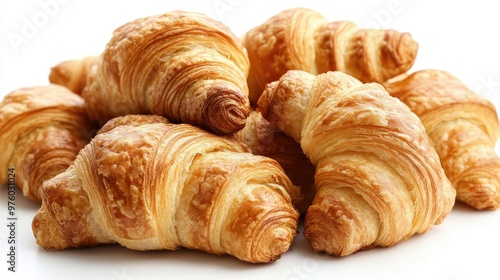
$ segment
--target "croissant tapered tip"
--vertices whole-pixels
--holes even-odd
[[[399,54],[404,53],[407,55],[403,56],[402,63],[406,65],[412,65],[415,61],[416,55],[417,57],[418,47],[418,43],[414,40],[410,34],[411,33],[403,33],[402,35],[401,42],[397,51]]]
[[[292,242],[293,236],[291,236],[290,232],[285,232],[285,230],[281,228],[277,228],[274,233],[274,237],[272,240],[271,244],[269,244],[269,252],[268,250],[269,261],[274,261],[280,258],[282,254],[283,254],[288,251],[290,246]]]
[[[58,64],[54,66],[50,69],[49,77],[49,81],[54,84],[58,84],[67,88],[76,94],[81,95],[86,84],[88,74],[93,63],[97,60],[95,56],[88,56],[78,60],[69,60],[63,61]]]
[[[272,262],[280,258],[282,254],[288,251],[297,232],[297,227],[298,213],[285,211],[287,212],[282,212],[282,215],[277,215],[276,218],[270,219],[255,231],[259,234],[252,246],[252,250],[254,253],[249,261],[257,263],[265,263]]]
[[[394,69],[395,73],[391,73],[389,77],[384,77],[384,81],[406,71],[412,67],[415,61],[417,55],[418,49],[418,44],[412,37],[410,33],[400,33],[396,31],[392,30],[388,30],[386,34],[389,37],[386,52],[390,56],[391,60],[390,65],[385,65],[390,69]]]
[[[498,176],[490,174],[485,175],[478,170],[474,176],[466,177],[456,183],[457,191],[457,199],[466,203],[476,209],[481,210],[495,210],[500,208],[500,179]]]
[[[223,135],[234,133],[242,129],[246,125],[246,120],[250,114],[250,106],[248,98],[243,94],[241,90],[229,88],[220,85],[216,85],[207,91],[207,99],[202,109],[202,121],[209,129],[218,134]]]
[[[72,77],[72,69],[77,66],[75,65],[76,61],[71,60],[69,61],[65,61],[51,68],[51,70],[49,76],[49,81],[56,84],[66,86],[70,81]]]
[[[464,202],[470,206],[478,210],[496,210],[500,208],[500,201],[497,197],[496,199],[493,198],[495,195],[490,192],[484,191],[484,187],[482,192],[478,192],[477,189],[474,193],[470,193],[458,197],[458,200]]]
[[[338,230],[334,220],[330,216],[313,205],[309,209],[307,213],[306,224],[306,228],[304,232],[305,237],[314,251],[319,252],[323,251],[331,255],[340,256],[348,255],[343,248],[343,244],[346,244],[345,236]],[[331,233],[336,232],[336,235]]]
[[[277,81],[273,81],[275,82],[268,83],[266,86],[264,91],[258,100],[258,109],[261,113],[261,115],[266,119],[268,115],[270,110],[274,92],[278,86],[279,82]]]
[[[32,230],[37,244],[42,247],[46,249],[64,249],[70,246],[62,234],[58,229],[59,227],[54,224],[50,224],[53,222],[48,217],[43,205],[38,211],[34,218],[32,222]]]

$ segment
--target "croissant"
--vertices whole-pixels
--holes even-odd
[[[138,19],[127,23],[116,29],[109,43],[92,68],[82,95],[86,101],[87,112],[92,120],[98,121],[128,114],[154,114],[163,116],[173,122],[181,122],[203,127],[219,134],[228,134],[241,130],[249,113],[248,88],[246,82],[249,66],[247,53],[236,36],[223,24],[205,15],[180,11],[176,11],[165,14]]]
[[[301,147],[296,141],[279,130],[278,128],[262,117],[261,112],[253,110],[250,114],[244,128],[235,134],[236,138],[250,149],[253,154],[265,156],[276,160],[282,167],[293,184],[300,187],[301,193],[299,201],[292,201],[300,213],[305,213],[312,202],[315,193],[314,178],[315,168],[303,152]]]
[[[88,76],[92,65],[97,60],[97,56],[88,56],[78,60],[69,60],[63,61],[51,68],[49,76],[49,81],[52,83],[64,86],[71,90],[71,91],[80,95],[86,85]]]
[[[448,177],[456,189],[457,193],[457,199],[477,209],[498,209],[500,205],[500,160],[494,149],[499,133],[499,121],[495,106],[486,98],[470,90],[457,78],[448,72],[441,70],[428,69],[415,72],[411,74],[397,77],[388,81],[385,85],[389,93],[403,101],[414,112],[419,116],[441,160],[442,165]]]
[[[341,21],[329,22],[318,12],[304,8],[293,8],[281,12],[272,17],[262,24],[248,31],[243,38],[243,43],[247,50],[251,65],[248,80],[250,100],[255,105],[266,84],[277,80],[288,70],[302,70],[313,74],[317,74],[335,70],[345,72],[364,82],[383,82],[392,77],[405,72],[411,68],[415,60],[418,46],[409,33],[403,33],[393,30],[360,29],[352,21]]]
[[[342,256],[377,246],[390,246],[403,241],[416,233],[423,233],[443,221],[454,205],[455,191],[446,176],[421,122],[402,102],[388,94],[380,84],[374,83],[364,84],[347,74],[340,72],[329,72],[315,76],[304,71],[290,70],[278,80],[268,85],[259,100],[258,107],[264,117],[298,142],[316,168],[315,181],[317,192],[304,220],[304,235],[314,250]]]
[[[17,89],[6,95],[0,105],[0,148],[2,152],[0,160],[0,170],[15,169],[16,183],[26,197],[37,202],[41,202],[42,183],[67,169],[83,146],[90,141],[94,127],[86,118],[83,99],[62,86],[54,85],[47,85]],[[0,175],[0,184],[7,184],[7,173],[2,171]]]
[[[33,219],[32,226],[37,244],[48,249],[62,249],[117,242],[123,246],[136,250],[172,250],[182,247],[200,250],[219,255],[229,254],[244,261],[256,263],[271,262],[287,251],[296,233],[298,214],[291,202],[298,191],[292,184],[277,162],[269,158],[253,155],[233,138],[218,136],[188,124],[153,123],[141,125],[119,125],[106,132],[98,134],[82,151],[67,171],[44,183],[43,204]]]

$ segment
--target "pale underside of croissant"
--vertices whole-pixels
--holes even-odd
[[[200,250],[219,255],[229,254],[245,261],[258,263],[272,261],[288,250],[297,229],[298,212],[294,209],[291,200],[298,192],[275,160],[250,154],[235,138],[217,136],[188,124],[153,123],[141,125],[119,125],[107,132],[98,134],[82,151],[68,170],[45,183],[42,206],[35,217],[32,226],[38,244],[44,248],[61,249],[116,242],[128,248],[136,250],[171,250],[183,247]]]
[[[337,255],[346,255],[376,246],[390,246],[402,241],[417,233],[423,233],[443,221],[454,205],[455,191],[445,174],[435,151],[432,147],[421,121],[402,102],[388,94],[381,85],[375,83],[365,84],[346,74],[339,72],[329,72],[315,76],[302,71],[288,71],[280,80],[269,84],[260,99],[258,104],[263,116],[301,144],[302,149],[316,167],[315,182],[317,190],[316,196],[305,217],[305,236],[314,250]]]
[[[427,131],[440,158],[446,174],[457,190],[457,199],[466,203],[478,209],[496,209],[500,207],[500,159],[494,150],[499,134],[499,123],[496,108],[488,99],[470,90],[457,78],[445,71],[441,70],[428,69],[415,72],[409,75],[401,76],[388,81],[385,85],[389,93],[403,101],[419,116]]]
[[[7,168],[16,168],[16,183],[22,190],[25,196],[37,202],[41,202],[42,183],[67,169],[83,146],[90,141],[93,126],[86,118],[83,99],[64,87],[56,85],[49,85],[17,89],[6,95],[0,105],[0,149],[2,153],[0,160],[0,184],[7,184]]]
[[[347,21],[328,22],[322,15],[315,11],[303,8],[295,8],[280,12],[262,24],[248,31],[243,38],[244,45],[247,49],[251,65],[248,80],[251,103],[256,103],[266,84],[278,80],[287,70],[302,70],[313,74],[317,74],[335,70],[347,73],[364,82],[381,82],[409,70],[415,61],[418,46],[409,33],[403,33],[393,30],[360,29],[353,22]]]
[[[87,83],[87,78],[93,63],[97,60],[97,56],[88,56],[78,60],[69,60],[63,61],[52,67],[49,76],[49,81],[52,83],[64,86],[73,92],[81,95]]]
[[[236,138],[250,149],[253,154],[265,156],[276,160],[282,167],[294,185],[299,186],[301,190],[300,200],[293,202],[300,213],[305,213],[311,203],[315,193],[314,178],[315,168],[303,152],[299,144],[292,138],[282,132],[268,121],[264,119],[259,111],[252,111],[249,116],[246,124],[244,128],[235,134]]]
[[[106,48],[91,69],[83,95],[89,116],[93,120],[100,122],[104,119],[129,114],[154,114],[163,116],[173,122],[181,122],[203,127],[219,134],[228,134],[241,130],[249,113],[248,88],[246,82],[249,65],[247,54],[240,41],[225,25],[202,14],[178,11],[160,15],[137,19],[117,28]]]

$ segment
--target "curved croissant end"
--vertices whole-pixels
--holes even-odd
[[[52,83],[64,86],[73,92],[81,95],[87,83],[87,78],[89,74],[91,68],[94,63],[98,58],[95,56],[89,56],[83,58],[79,60],[69,60],[63,61],[52,67],[49,76],[49,81]]]

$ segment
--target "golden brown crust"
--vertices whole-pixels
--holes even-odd
[[[442,221],[452,209],[455,198],[455,191],[446,176],[421,122],[402,102],[390,96],[380,84],[365,84],[342,72],[329,72],[315,76],[302,71],[288,71],[279,81],[269,84],[258,102],[265,118],[299,141],[304,152],[316,167],[315,179],[317,194],[305,217],[305,236],[315,251],[324,251],[336,255],[346,255],[376,246],[390,246],[398,243],[417,233],[423,233]]]
[[[100,133],[84,148],[70,168],[64,173],[45,183],[43,203],[33,222],[33,230],[38,243],[41,247],[60,249],[116,242],[130,249],[141,250],[175,249],[181,247],[197,249],[220,255],[228,254],[249,262],[267,262],[274,261],[287,251],[296,233],[298,215],[291,202],[299,194],[277,162],[271,159],[246,153],[246,149],[234,139],[214,135],[187,124],[152,123],[140,125],[121,125],[105,133]]]
[[[125,115],[127,116],[122,116],[114,118],[108,121],[101,127],[97,133],[98,134],[107,132],[119,126],[124,125],[139,126],[144,124],[163,123],[171,123],[167,119],[161,116],[155,115]]]
[[[262,24],[253,28],[246,33],[243,38],[243,43],[248,52],[248,56],[250,60],[250,71],[248,79],[248,84],[250,92],[250,100],[252,104],[256,104],[259,97],[267,83],[278,80],[288,69],[298,69],[313,73],[317,73],[314,56],[315,50],[314,38],[312,38],[314,31],[322,25],[327,23],[326,19],[318,13],[308,9],[299,8],[285,10],[272,17]]]
[[[52,67],[49,76],[49,81],[52,83],[64,86],[73,92],[81,95],[82,92],[87,83],[87,78],[89,74],[91,68],[94,63],[98,58],[95,56],[88,56],[78,60],[69,60],[63,61]]]
[[[248,51],[248,55],[251,63],[248,81],[250,93],[250,101],[255,105],[266,84],[275,81],[288,70],[301,70],[315,74],[336,70],[350,74],[363,82],[381,82],[409,70],[414,62],[419,45],[414,41],[409,33],[402,33],[392,30],[359,29],[354,23],[347,21],[328,22],[320,13],[309,9],[301,8],[294,8],[280,12],[262,24],[248,31],[244,37],[244,44]]]
[[[318,73],[322,73],[333,70],[341,71],[355,77],[363,82],[383,82],[390,78],[396,76],[409,70],[414,63],[419,45],[414,41],[409,33],[388,29],[361,29],[352,22],[348,21],[338,21],[326,24],[316,31],[316,37],[318,41],[318,46],[316,50],[316,61],[318,69]]]
[[[385,85],[389,93],[403,101],[414,112],[419,116],[440,158],[446,174],[457,190],[457,199],[466,203],[477,209],[496,209],[500,207],[500,160],[494,149],[499,133],[499,123],[496,108],[490,101],[469,89],[457,78],[444,70],[426,69],[389,80]]]
[[[81,181],[74,170],[74,166],[70,166],[67,170],[44,183],[43,192],[43,199],[42,206],[39,210],[32,223],[32,227],[38,244],[50,244],[50,248],[59,250],[71,247],[80,247],[97,245],[99,240],[106,239],[92,223],[91,208],[89,205],[88,197],[81,187]],[[44,207],[43,203],[50,203],[51,207]],[[72,205],[70,212],[67,205]],[[92,229],[88,228],[91,226],[95,227]],[[46,230],[39,230],[42,228]]]
[[[236,133],[236,138],[247,146],[253,154],[265,156],[276,160],[281,166],[294,185],[299,186],[301,190],[301,195],[298,201],[292,201],[300,213],[305,213],[312,202],[315,194],[314,177],[315,169],[311,162],[304,154],[300,145],[294,140],[282,132],[268,121],[264,119],[259,111],[252,111],[249,116],[245,127]]]
[[[221,23],[201,14],[176,11],[170,13],[138,19],[130,22],[116,29],[109,43],[90,73],[87,86],[82,94],[87,102],[87,110],[91,119],[98,121],[108,118],[129,114],[154,114],[164,116],[171,121],[188,123],[206,128],[219,134],[227,134],[235,132],[242,128],[249,113],[248,89],[246,82],[249,65],[246,51],[232,32]]]
[[[51,84],[52,85],[17,89],[5,96],[0,106],[0,148],[2,152],[0,166],[4,171],[11,167],[16,168],[16,183],[22,190],[25,196],[37,202],[41,201],[41,189],[42,183],[67,169],[83,146],[89,142],[92,135],[93,126],[86,118],[83,99],[62,86]],[[0,172],[0,184],[7,184],[6,172]]]

